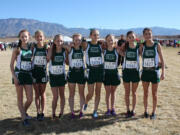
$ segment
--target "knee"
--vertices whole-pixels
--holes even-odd
[[[31,97],[29,98],[27,98],[27,103],[30,104],[33,102],[33,98]]]
[[[92,92],[93,93],[88,93],[88,95],[91,99],[93,97],[94,93]]]
[[[136,97],[136,92],[132,92],[133,97]]]
[[[96,98],[100,98],[100,93],[96,93],[95,97],[96,95]]]
[[[54,102],[57,102],[58,98],[58,96],[54,96],[53,99]]]

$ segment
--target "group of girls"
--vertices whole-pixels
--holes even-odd
[[[10,65],[13,81],[16,87],[18,108],[19,108],[24,125],[29,125],[28,119],[32,118],[26,113],[33,100],[33,86],[35,93],[35,103],[37,111],[37,120],[42,121],[44,118],[45,102],[46,100],[45,91],[48,80],[50,84],[53,97],[52,104],[52,117],[53,119],[57,118],[56,111],[58,97],[60,97],[60,111],[58,117],[61,118],[63,117],[65,102],[65,96],[64,92],[66,83],[68,82],[69,92],[69,105],[71,113],[71,118],[75,119],[74,104],[74,100],[76,83],[78,87],[80,99],[80,109],[79,118],[83,118],[83,110],[85,111],[88,107],[88,103],[92,98],[95,92],[94,110],[92,114],[93,118],[98,118],[98,108],[100,100],[102,83],[103,83],[106,91],[105,99],[107,107],[105,115],[110,116],[108,115],[116,116],[115,105],[115,92],[120,82],[120,77],[118,71],[118,55],[124,56],[124,62],[122,66],[122,77],[125,90],[125,100],[127,111],[126,116],[127,118],[135,116],[136,96],[136,92],[141,78],[144,91],[144,117],[148,118],[149,116],[147,108],[148,104],[148,91],[150,83],[152,83],[153,111],[149,118],[154,119],[156,118],[157,92],[159,81],[164,79],[164,62],[160,44],[154,42],[151,29],[145,28],[143,31],[145,42],[139,45],[135,42],[136,36],[133,31],[128,31],[126,38],[127,42],[120,47],[116,45],[114,36],[110,34],[105,37],[105,42],[99,42],[99,31],[95,29],[90,30],[90,36],[91,40],[90,42],[82,41],[82,36],[78,33],[73,35],[73,42],[69,45],[64,45],[63,39],[63,35],[56,35],[53,41],[53,45],[49,46],[44,43],[45,37],[44,33],[39,30],[35,32],[35,38],[37,42],[33,46],[29,46],[28,42],[30,35],[26,29],[19,32],[19,44],[13,51]],[[139,57],[142,56],[142,72],[140,77],[140,72]],[[23,89],[25,89],[27,101],[23,105]],[[85,97],[84,91],[86,81],[88,88],[88,92]],[[130,91],[132,91],[132,109],[130,109]],[[69,65],[69,70],[67,75],[65,71],[65,65]],[[49,79],[47,73],[47,64],[49,61]],[[161,76],[159,69],[160,64],[162,68]],[[15,60],[17,65],[14,67]]]

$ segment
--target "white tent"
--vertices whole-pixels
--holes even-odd
[[[67,42],[72,42],[72,38],[68,37],[69,36],[64,36],[64,41]]]

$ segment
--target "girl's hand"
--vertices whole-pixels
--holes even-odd
[[[72,42],[71,41],[69,46],[72,47],[70,48],[74,47],[74,43]]]
[[[14,83],[15,85],[19,85],[19,81],[18,81],[17,77],[12,78],[14,79]]]
[[[162,73],[160,79],[163,80],[165,79],[165,77],[164,73]]]

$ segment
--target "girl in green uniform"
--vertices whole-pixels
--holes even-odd
[[[37,112],[37,120],[43,120],[44,118],[44,112],[46,96],[45,94],[46,84],[48,80],[47,75],[47,56],[47,49],[49,48],[48,45],[44,44],[44,41],[45,37],[43,32],[39,30],[35,32],[35,38],[37,42],[38,43],[34,45],[33,54],[33,70],[32,74],[33,78],[33,84],[35,92],[35,101]]]
[[[157,91],[160,80],[164,80],[165,75],[164,70],[164,61],[160,44],[153,41],[152,32],[152,30],[148,28],[146,28],[143,30],[143,34],[145,41],[143,45],[142,45],[140,49],[141,49],[142,59],[142,65],[143,71],[142,69],[142,74],[141,78],[144,91],[144,106],[145,110],[144,114],[145,118],[148,118],[149,115],[147,110],[148,102],[148,91],[150,83],[151,81],[152,85],[153,108],[152,113],[150,116],[151,119],[155,119],[156,117],[156,113],[155,115],[157,104]],[[162,71],[160,76],[159,64],[163,65],[162,66]]]
[[[104,114],[108,115],[112,115],[114,116],[116,115],[114,106],[115,98],[115,92],[117,87],[120,83],[120,75],[119,77],[117,66],[118,68],[118,60],[119,50],[116,49],[114,45],[115,41],[114,36],[109,34],[109,35],[106,36],[107,49],[104,50],[104,71],[105,75],[104,76],[104,80],[103,82],[105,87],[106,93],[106,99],[105,97],[107,108],[107,112]],[[110,109],[109,100],[111,95],[111,111]]]
[[[32,56],[32,51],[30,47],[29,45],[28,47],[28,42],[30,35],[28,31],[26,30],[21,30],[19,34],[19,42],[18,47],[14,49],[12,54],[10,66],[11,71],[14,84],[15,84],[17,95],[17,102],[19,110],[21,114],[21,117],[23,121],[23,125],[27,126],[28,125],[29,125],[28,119],[30,118],[27,113],[27,111],[30,106],[32,102],[33,97],[32,84],[32,72],[31,74],[32,66],[32,60],[31,62]],[[27,100],[24,105],[23,103],[23,89],[25,89],[25,91]],[[14,64],[16,60],[16,65],[14,70]]]
[[[124,53],[124,61],[122,69],[123,78],[123,82],[125,90],[125,100],[127,111],[126,116],[127,118],[131,117],[135,115],[136,97],[136,90],[137,90],[140,79],[139,74],[139,47],[136,42],[136,37],[134,32],[133,31],[129,31],[128,33],[127,31],[127,43],[123,44],[121,48],[121,49]],[[132,110],[130,110],[130,98],[129,100],[130,92],[132,89]]]
[[[65,99],[64,91],[66,82],[65,67],[65,58],[66,60],[65,54],[65,50],[66,49],[62,48],[63,44],[63,36],[61,35],[56,35],[54,38],[52,47],[51,51],[47,52],[51,54],[47,54],[51,57],[51,59],[49,63],[49,74],[50,84],[53,96],[52,105],[52,117],[53,119],[56,118],[55,112],[56,112],[57,103],[59,95],[60,95],[60,109],[59,118],[61,118],[63,114],[64,111]]]
[[[71,117],[72,119],[75,118],[74,107],[74,100],[76,84],[78,84],[80,100],[80,109],[79,118],[82,118],[83,116],[83,114],[82,109],[85,102],[85,98],[84,91],[86,79],[85,78],[85,72],[84,57],[84,53],[82,47],[80,46],[81,44],[81,40],[82,36],[79,34],[74,34],[73,37],[73,44],[70,46],[64,46],[66,49],[68,53],[68,57],[69,69],[67,77],[68,84],[69,90],[69,104],[71,112]]]
[[[88,93],[86,97],[84,108],[85,111],[87,107],[87,105],[89,101],[93,96],[95,90],[95,104],[94,108],[93,117],[96,118],[98,117],[98,112],[97,114],[98,107],[100,100],[101,86],[102,86],[104,70],[103,67],[104,62],[103,57],[103,52],[101,46],[98,42],[99,36],[99,31],[94,29],[90,31],[90,34],[91,42],[87,42],[83,47],[85,51],[86,60],[87,68],[87,75],[88,89]]]

